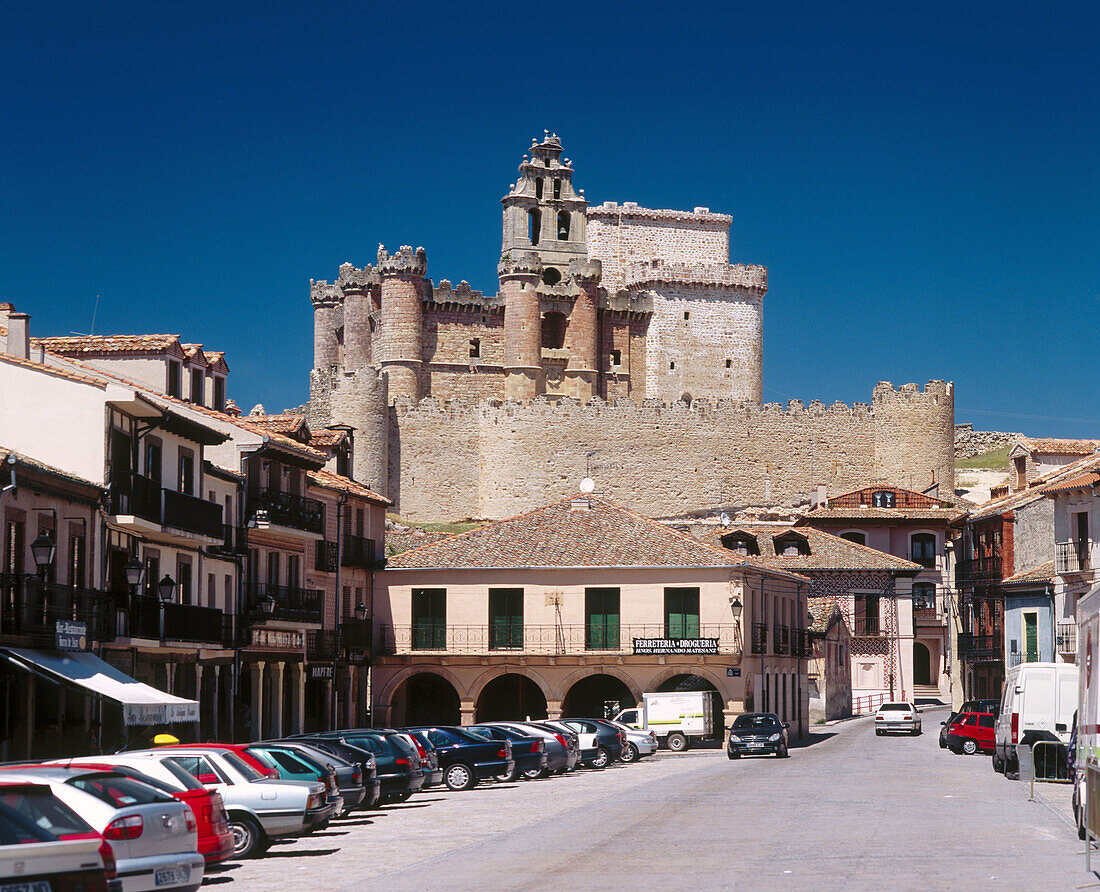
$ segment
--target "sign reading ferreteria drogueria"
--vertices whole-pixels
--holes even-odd
[[[638,655],[660,655],[667,654],[690,655],[718,655],[718,638],[633,638],[633,654]]]

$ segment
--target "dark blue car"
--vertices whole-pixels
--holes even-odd
[[[410,730],[423,731],[436,747],[440,766],[443,771],[443,781],[450,790],[468,790],[475,786],[478,782],[514,772],[515,766],[510,741],[488,741],[461,728],[450,726],[419,726]]]
[[[521,774],[530,779],[545,777],[548,773],[547,768],[548,757],[544,739],[522,734],[514,729],[493,725],[477,725],[464,729],[475,735],[490,740],[507,741],[511,743],[515,769],[510,773],[497,776],[497,780],[505,782],[513,781]]]

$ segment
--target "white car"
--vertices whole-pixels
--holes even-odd
[[[192,892],[201,886],[205,862],[197,850],[197,829],[195,817],[189,806],[147,785],[116,772],[92,769],[40,766],[8,769],[0,773],[3,781],[23,780],[48,786],[53,794],[86,821],[110,843],[123,892],[145,892],[156,889]]]
[[[899,731],[914,735],[920,735],[922,730],[921,717],[914,703],[900,701],[882,703],[874,715],[874,723],[876,735],[881,736],[892,731]]]

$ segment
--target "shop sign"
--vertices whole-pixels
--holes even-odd
[[[718,638],[633,638],[633,651],[635,655],[718,655]]]
[[[333,665],[311,665],[310,670],[310,677],[313,679],[333,679]]]
[[[55,626],[55,645],[58,650],[67,651],[85,651],[87,646],[87,623],[65,620],[57,620]]]

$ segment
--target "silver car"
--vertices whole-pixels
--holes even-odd
[[[626,734],[627,744],[624,748],[621,757],[621,761],[629,763],[654,754],[658,748],[658,741],[653,731],[646,729],[634,729],[620,722],[607,720],[613,725]]]
[[[213,748],[190,747],[157,749],[144,751],[181,768],[194,776],[207,788],[217,790],[223,798],[234,840],[234,853],[239,859],[263,854],[274,839],[301,836],[314,830],[331,816],[331,809],[327,803],[326,788],[321,782],[293,781],[264,778],[235,753],[229,750]]]
[[[880,705],[874,716],[874,722],[876,735],[881,736],[892,731],[897,731],[907,733],[911,735],[920,735],[922,730],[921,717],[915,705],[909,702],[900,701],[896,702],[885,702]]]
[[[25,781],[48,785],[54,795],[89,823],[112,847],[123,892],[145,892],[156,889],[191,892],[201,887],[205,861],[197,849],[196,820],[189,806],[147,785],[117,772],[77,767],[39,766],[2,771],[2,780]]]

